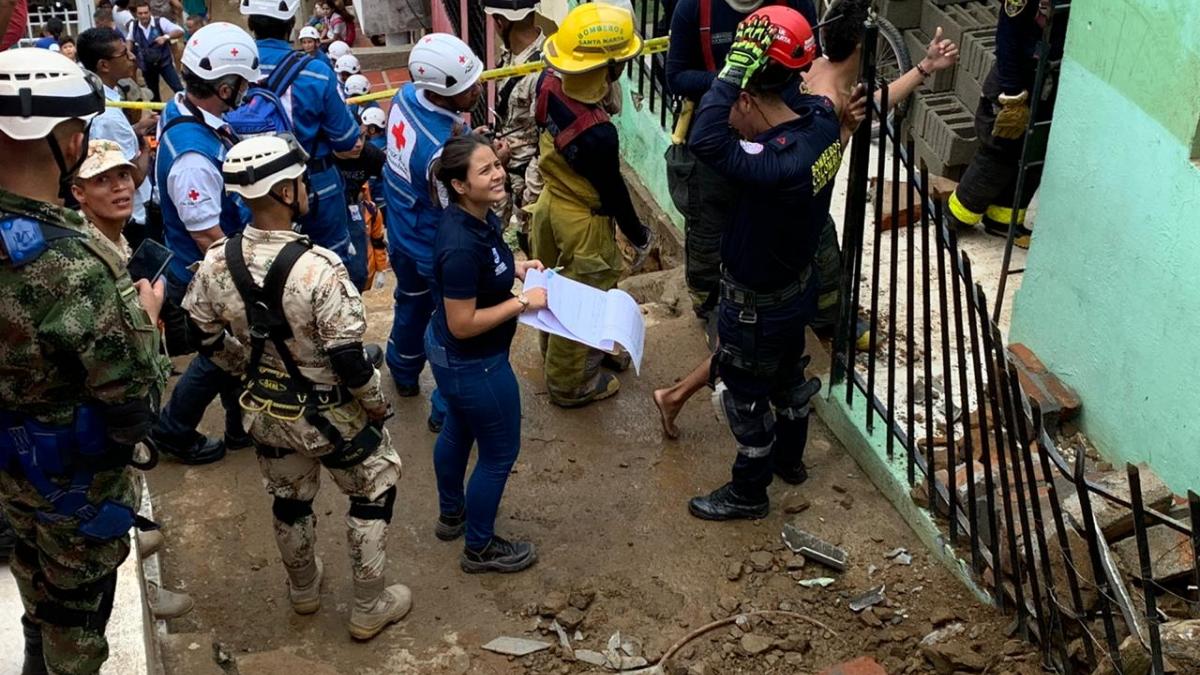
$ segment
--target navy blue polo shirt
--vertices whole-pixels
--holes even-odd
[[[512,289],[515,277],[515,263],[512,250],[503,242],[501,220],[490,210],[485,223],[453,203],[444,209],[434,242],[434,282],[432,286],[437,310],[432,320],[435,339],[450,353],[461,358],[484,358],[508,351],[518,323],[515,317],[479,335],[463,340],[454,337],[447,326],[444,298],[463,300],[475,298],[477,310],[494,306],[513,298]]]

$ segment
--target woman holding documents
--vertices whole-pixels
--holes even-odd
[[[439,517],[435,531],[437,538],[450,542],[465,533],[465,547],[459,563],[465,572],[517,572],[536,562],[536,548],[529,542],[510,542],[494,534],[494,520],[507,478],[519,452],[521,411],[518,384],[509,362],[509,351],[519,314],[547,307],[544,287],[514,296],[512,292],[514,277],[523,280],[528,269],[545,269],[538,260],[517,263],[502,237],[502,225],[490,207],[505,198],[505,170],[489,143],[481,136],[470,134],[447,141],[433,173],[451,199],[437,230],[433,253],[435,311],[425,335],[426,354],[438,386],[448,404],[447,416],[433,453],[439,493]],[[464,480],[472,445],[477,443],[479,456],[465,492]]]

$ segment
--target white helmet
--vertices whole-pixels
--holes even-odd
[[[489,15],[501,16],[511,21],[520,21],[531,13],[540,10],[540,2],[536,0],[483,0],[484,12]]]
[[[331,42],[327,50],[328,56],[335,61],[340,58],[351,53],[351,49],[349,45],[343,41],[339,40]]]
[[[265,16],[285,21],[294,18],[301,0],[240,0],[240,14],[245,15],[256,15]]]
[[[455,36],[445,33],[432,33],[425,36],[412,48],[407,64],[415,87],[445,96],[454,96],[467,90],[476,84],[482,72],[482,64],[467,44]]]
[[[320,40],[320,35],[315,26],[306,25],[299,31],[298,39],[307,39]]]
[[[276,184],[283,180],[300,178],[305,172],[308,154],[290,134],[268,136],[255,136],[239,142],[229,150],[222,165],[222,174],[227,192],[253,199],[266,196]]]
[[[340,73],[352,74],[357,74],[361,72],[361,67],[357,57],[349,53],[337,58],[334,67],[335,72]]]
[[[387,127],[387,116],[381,107],[370,107],[362,110],[361,115],[361,124],[371,126],[375,126],[382,129]]]
[[[46,138],[57,125],[69,119],[89,120],[104,110],[105,100],[99,81],[65,56],[36,48],[19,48],[0,52],[0,132],[15,140],[24,141]]]
[[[223,22],[215,22],[207,25],[196,31],[188,41],[181,60],[184,67],[192,73],[207,81],[217,80],[227,75],[237,75],[250,82],[257,82],[260,78],[258,49],[255,42],[247,32],[234,24]]]
[[[371,86],[370,82],[364,75],[358,74],[353,74],[348,78],[344,84],[344,90],[347,96],[360,96],[369,93]]]

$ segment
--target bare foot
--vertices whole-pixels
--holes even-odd
[[[674,421],[680,410],[680,406],[673,406],[667,402],[666,398],[671,389],[658,389],[653,392],[653,398],[660,414],[660,419],[663,431],[665,436],[670,439],[677,439],[679,435],[678,429],[675,425]]]

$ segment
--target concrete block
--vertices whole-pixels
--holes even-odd
[[[967,9],[971,5],[951,5],[939,6],[932,0],[925,0],[925,5],[922,10],[921,29],[928,35],[933,36],[939,26],[943,29],[943,37],[961,45],[964,31],[985,27],[989,23]]]
[[[990,10],[984,3],[973,2],[959,6],[964,10],[976,21],[978,27],[995,26],[998,20],[998,14]]]
[[[923,4],[922,0],[879,0],[879,13],[900,30],[916,27],[920,25]]]
[[[925,140],[918,135],[913,138],[918,160],[928,168],[930,174],[941,176],[953,180],[960,180],[966,168],[966,165],[950,166],[936,154]]]
[[[960,56],[958,66],[959,71],[967,71],[977,80],[982,81],[983,78],[979,72],[979,68],[985,53],[993,53],[995,49],[995,27],[987,27],[964,32],[963,40],[960,46]]]
[[[974,128],[974,115],[955,97],[951,96],[952,103],[942,106],[926,108],[922,137],[945,165],[953,166],[967,164],[973,156],[978,144]]]
[[[905,41],[915,64],[920,61],[930,41],[930,36],[920,29],[916,28],[904,31]],[[954,85],[954,73],[961,66],[955,66],[937,73],[932,77],[925,80],[923,87],[932,92],[942,92],[951,90]]]
[[[973,113],[977,111],[982,92],[981,84],[972,76],[964,70],[960,70],[956,78],[954,92],[957,99],[969,110]]]
[[[925,132],[925,119],[929,110],[934,109],[946,111],[951,111],[959,105],[953,94],[947,93],[934,93],[919,95],[914,98],[914,103],[909,113],[913,125],[911,131],[914,136],[923,136]]]
[[[927,116],[926,139],[947,163],[953,165],[969,163],[978,145],[974,127],[974,115],[960,105],[959,112],[931,117]]]

